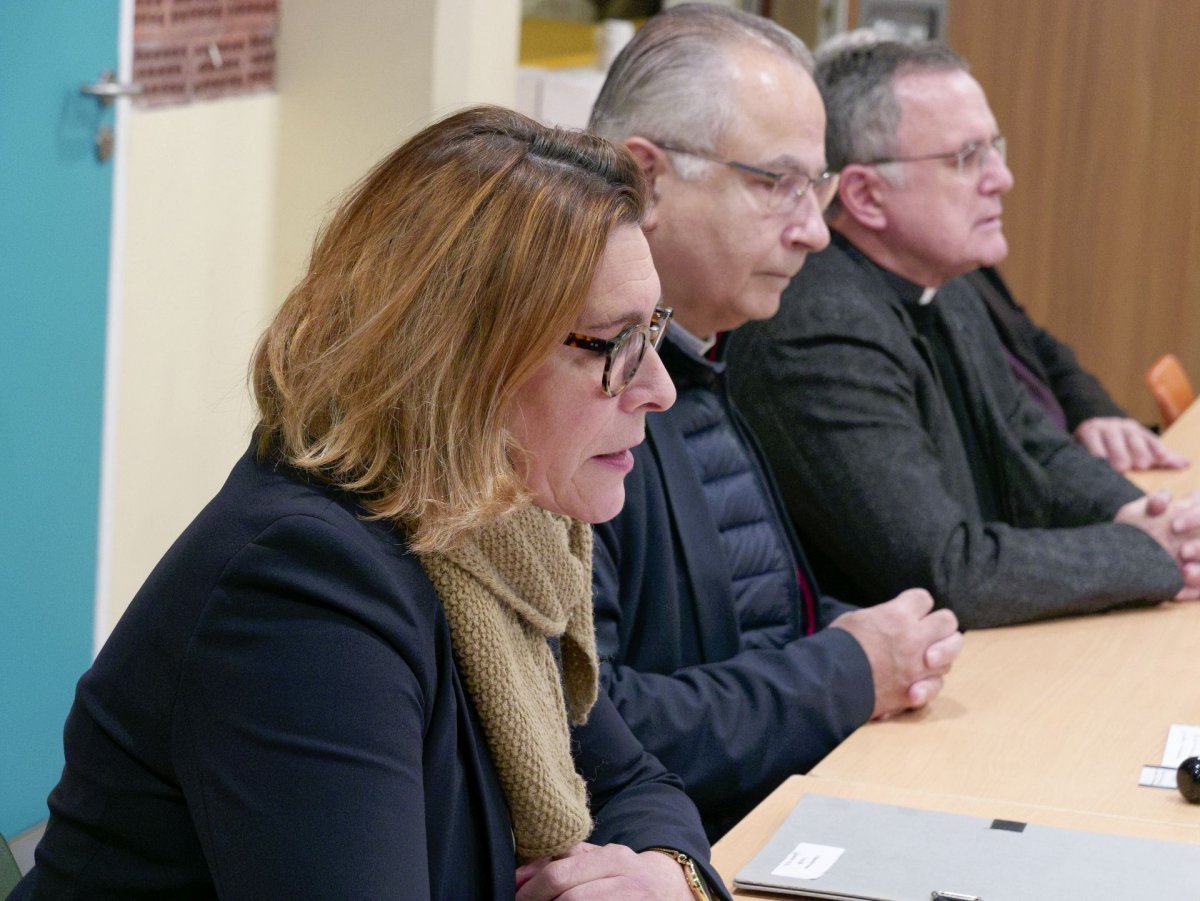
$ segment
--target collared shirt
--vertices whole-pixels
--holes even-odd
[[[706,339],[695,336],[676,321],[672,320],[669,334],[683,347],[701,358],[706,358],[709,351],[717,344],[718,334]]]

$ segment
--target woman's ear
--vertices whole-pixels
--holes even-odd
[[[848,164],[842,171],[839,183],[838,196],[843,211],[862,226],[873,231],[879,231],[886,227],[887,221],[884,205],[884,195],[889,186],[875,167],[855,164]]]

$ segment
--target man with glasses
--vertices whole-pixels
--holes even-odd
[[[1003,343],[1012,374],[1049,417],[1094,455],[1104,458],[1119,472],[1157,468],[1185,468],[1189,460],[1166,446],[1159,437],[1121,409],[1093,375],[1082,367],[1072,349],[1032,321],[1012,295],[995,266],[985,266],[964,275],[981,296]],[[820,63],[852,49],[884,41],[887,37],[873,28],[861,28],[830,37],[814,53]]]
[[[961,275],[1002,260],[1008,251],[1001,220],[1002,197],[1013,185],[1003,138],[983,92],[960,57],[940,44],[912,45],[883,41],[824,58],[816,73],[830,117],[826,147],[831,167],[841,170],[840,187],[828,217],[834,235],[829,249],[814,257],[787,289],[779,317],[741,329],[730,341],[728,363],[736,374],[733,388],[771,459],[790,513],[826,586],[848,598],[873,604],[909,584],[925,587],[967,627],[985,627],[1197,595],[1200,573],[1195,509],[1160,498],[1149,499],[1106,464],[1070,440],[1014,382],[998,336],[977,292]]]
[[[929,703],[962,645],[955,619],[947,610],[934,613],[928,593],[915,590],[869,610],[856,610],[820,594],[753,436],[727,395],[725,366],[711,359],[718,334],[776,312],[781,292],[806,259],[829,242],[822,214],[838,183],[825,167],[823,106],[810,74],[812,59],[800,40],[767,20],[723,7],[687,3],[650,19],[614,63],[592,115],[593,130],[628,147],[646,173],[653,202],[643,226],[662,285],[663,306],[674,308],[674,319],[658,351],[678,390],[672,410],[647,416],[646,435],[626,484],[626,507],[616,519],[597,527],[594,558],[597,640],[605,688],[643,744],[681,777],[715,839],[789,775],[807,770],[866,719]]]

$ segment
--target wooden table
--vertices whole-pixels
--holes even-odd
[[[1200,842],[1200,807],[1186,804],[1175,791],[1137,786],[1141,765],[1159,763],[1171,723],[1200,723],[1200,603],[1166,603],[1159,607],[967,633],[966,645],[939,698],[928,708],[862,727],[812,771],[812,776],[1146,820],[1176,826],[1179,840]]]
[[[930,707],[860,728],[806,777],[793,777],[715,845],[713,863],[727,882],[758,851],[804,791],[812,791],[885,803],[1200,844],[1200,807],[1187,804],[1175,790],[1138,786],[1141,765],[1159,763],[1171,723],[1200,723],[1200,603],[1166,604],[1153,608],[967,633],[965,648],[942,693]]]
[[[1200,844],[1200,807],[1186,804],[1176,791],[1137,785],[1142,764],[1159,764],[1171,723],[1200,724],[1200,601],[967,633],[963,653],[931,707],[862,727],[804,778],[791,778],[715,846],[714,863],[727,881],[755,854],[803,793],[812,791],[867,800]],[[1200,488],[1200,407],[1197,403],[1165,435],[1166,442],[1195,460],[1189,470],[1134,474],[1134,480],[1149,491],[1165,486],[1177,493]]]

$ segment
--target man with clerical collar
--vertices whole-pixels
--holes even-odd
[[[1158,496],[1151,499],[1054,425],[1014,379],[998,336],[976,289],[962,274],[1000,262],[1008,252],[1001,219],[1003,195],[1013,187],[1004,139],[982,89],[961,58],[942,45],[882,41],[831,55],[816,68],[828,115],[826,157],[842,178],[827,217],[833,233],[830,248],[812,256],[784,294],[780,315],[735,332],[727,350],[734,395],[762,441],[793,519],[825,587],[843,597],[874,604],[902,587],[921,585],[969,627],[991,626],[1197,596],[1200,580],[1197,508]]]
[[[722,6],[685,3],[650,19],[614,62],[592,115],[592,129],[630,149],[647,176],[652,202],[643,227],[673,321],[659,351],[678,393],[672,410],[647,417],[645,441],[633,451],[637,462],[626,480],[626,507],[614,520],[597,527],[594,556],[596,625],[603,686],[642,743],[680,776],[715,839],[790,775],[805,772],[866,720],[928,704],[963,644],[951,611],[934,611],[927,591],[907,591],[870,609],[856,609],[824,595],[807,563],[754,435],[728,396],[726,364],[715,361],[717,335],[776,312],[783,289],[808,258],[830,240],[821,214],[837,186],[825,163],[823,104],[811,76],[812,58],[800,40],[771,21]]]

